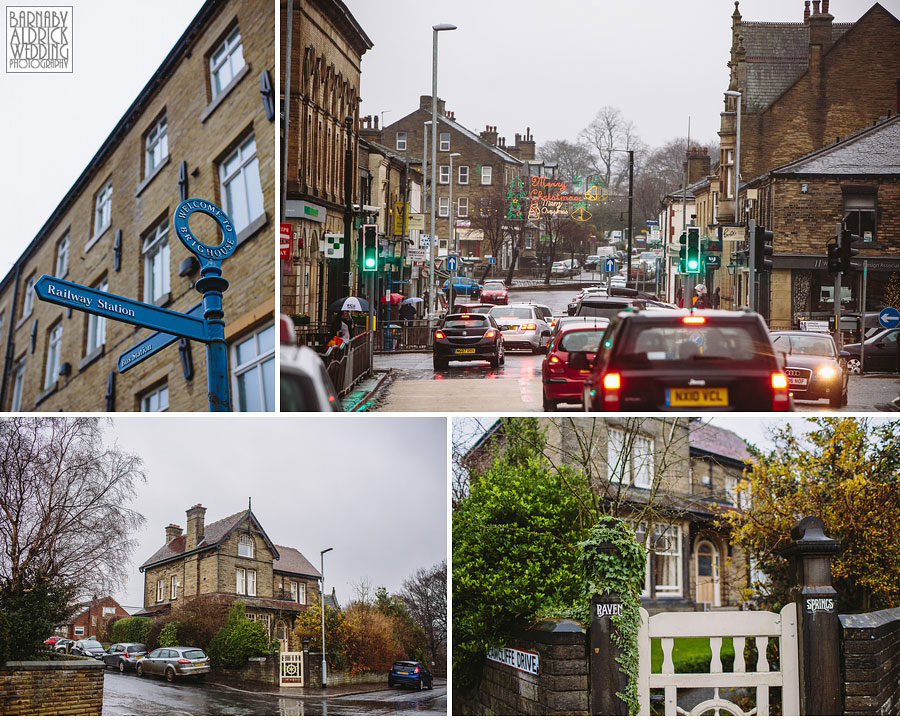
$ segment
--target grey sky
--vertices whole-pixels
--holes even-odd
[[[733,3],[726,0],[641,0],[621,3],[610,0],[460,0],[450,3],[427,0],[344,0],[375,46],[362,57],[362,116],[384,112],[387,125],[418,108],[419,95],[431,95],[433,24],[454,23],[459,29],[439,33],[438,93],[461,124],[477,132],[493,124],[510,145],[529,126],[538,145],[554,139],[574,140],[602,106],[614,106],[635,123],[640,137],[651,146],[659,146],[672,139],[685,136],[690,115],[692,143],[705,144],[715,140],[727,85]],[[746,21],[802,22],[804,0],[742,0],[739,10]],[[830,12],[838,23],[855,21],[874,4],[873,0],[831,0]],[[900,18],[900,0],[880,0],[883,7]]]
[[[105,432],[108,439],[143,457],[148,481],[140,490],[135,507],[148,519],[128,571],[126,590],[115,596],[122,605],[142,605],[143,579],[137,568],[165,543],[165,526],[172,522],[186,527],[185,511],[197,502],[207,507],[206,522],[213,522],[245,508],[251,495],[253,511],[274,543],[297,548],[318,568],[320,550],[335,547],[325,558],[326,587],[335,587],[341,604],[352,598],[353,584],[363,577],[394,592],[418,567],[431,567],[447,558],[447,432],[444,418],[351,417],[347,418],[179,417],[163,416],[140,418],[117,418]]]

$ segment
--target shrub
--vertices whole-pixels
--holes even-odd
[[[347,653],[350,673],[354,674],[367,671],[388,671],[395,660],[405,655],[406,651],[396,634],[396,619],[375,608],[356,602],[348,610],[345,616]]]
[[[163,647],[169,647],[178,645],[178,637],[179,627],[177,622],[168,622],[162,629],[158,637],[158,646]]]
[[[228,613],[228,606],[226,602],[219,598],[197,597],[180,606],[167,617],[172,621],[178,622],[178,639],[184,645],[208,649],[214,636],[222,628],[226,621]]]
[[[0,666],[2,666],[7,660],[9,656],[9,623],[5,613],[0,610]]]
[[[46,638],[54,634],[55,628],[64,623],[68,615],[73,594],[71,588],[63,585],[40,580],[30,584],[27,590],[20,589],[14,590],[7,588],[0,590],[0,611],[5,612],[9,633],[9,651],[8,660],[28,660],[40,658],[46,654],[46,647],[43,643]]]
[[[149,645],[149,634],[152,621],[146,617],[130,617],[118,620],[113,625],[110,641],[113,643],[134,642]]]
[[[245,665],[249,657],[256,655],[264,654],[269,648],[269,641],[265,628],[259,623],[248,619],[245,614],[245,605],[241,602],[236,602],[230,610],[225,624],[213,638],[208,653],[213,664],[219,666],[227,668],[238,669]]]

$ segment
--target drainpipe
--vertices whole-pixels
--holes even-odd
[[[15,348],[13,340],[14,330],[14,316],[17,306],[20,289],[20,283],[22,268],[22,263],[20,259],[16,264],[16,271],[14,283],[14,294],[12,304],[10,308],[9,327],[6,350],[3,369],[2,380],[0,384],[0,409],[4,408],[9,374],[11,372],[13,359]]]

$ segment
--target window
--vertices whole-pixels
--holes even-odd
[[[26,282],[23,304],[22,318],[28,317],[32,313],[34,305],[34,287],[36,283],[36,274],[33,273]]]
[[[449,210],[450,204],[449,197],[439,197],[439,201],[438,214],[441,217],[449,217]]]
[[[299,590],[298,591],[299,583],[293,580],[290,584],[290,599],[295,602],[298,602]]]
[[[469,184],[469,166],[465,165],[459,166],[458,175],[458,184]]]
[[[263,214],[263,201],[256,149],[255,138],[252,136],[222,162],[219,168],[222,194],[225,204],[225,210],[234,224],[235,229],[238,233]]]
[[[156,602],[162,602],[164,599],[164,580],[160,578],[157,582],[156,595]]]
[[[488,165],[481,166],[481,185],[488,185],[492,184],[492,166]]]
[[[156,169],[160,167],[168,156],[167,125],[167,120],[164,115],[151,130],[147,134],[145,140],[145,178],[151,176]]]
[[[725,159],[724,163],[725,167],[725,175],[726,181],[725,196],[728,198],[734,198],[734,152],[731,148],[727,150],[725,150]]]
[[[396,149],[400,151],[405,151],[407,148],[407,132],[396,132]]]
[[[142,251],[144,258],[144,301],[153,304],[160,302],[170,291],[170,274],[169,269],[170,253],[168,243],[168,220],[164,220],[144,238]]]
[[[446,152],[450,151],[450,133],[445,133],[443,132],[439,134],[439,150],[442,152]]]
[[[44,385],[44,389],[48,388],[55,383],[59,373],[60,362],[61,344],[62,327],[61,323],[57,323],[49,332]]]
[[[60,241],[57,247],[57,252],[55,272],[55,277],[62,278],[66,275],[68,267],[69,247],[69,237],[68,232]]]
[[[843,197],[844,217],[844,225],[849,232],[859,236],[861,244],[877,242],[876,233],[876,197],[875,193],[845,192]]]
[[[297,602],[302,604],[306,604],[307,602],[306,586],[305,583],[298,583]]]
[[[88,314],[88,324],[86,348],[86,355],[89,355],[103,346],[105,342],[105,328],[106,318],[98,315]],[[104,279],[93,287],[104,293],[108,291],[108,281]]]
[[[170,599],[173,600],[177,599],[178,579],[178,575],[172,575],[170,583]]]
[[[169,407],[169,399],[168,386],[166,385],[145,394],[141,399],[141,412],[158,412],[167,411]]]
[[[236,568],[236,593],[240,595],[256,596],[256,571],[242,568]]]
[[[440,165],[439,168],[439,184],[448,184],[450,180],[450,170],[448,165]]]
[[[609,427],[607,454],[608,474],[610,482],[630,484],[631,480],[631,470],[630,463],[624,454],[625,434],[621,429]]]
[[[645,585],[643,593],[646,597],[651,595],[651,580],[657,596],[681,596],[681,527],[677,525],[667,526],[653,525],[652,544],[647,534],[647,522],[639,522],[636,528],[636,539],[647,547],[649,552],[645,574]],[[651,560],[650,553],[654,556]]]
[[[633,480],[635,488],[651,489],[654,475],[654,447],[652,438],[641,435],[634,435],[630,441],[630,447],[626,447],[626,434],[620,429],[610,427],[609,432],[607,461],[609,477],[611,482],[631,484]]]
[[[103,607],[102,609],[102,613],[104,617],[108,616],[116,614],[115,613],[115,608],[113,607]]]
[[[525,236],[525,249],[528,250],[533,249],[533,236],[531,231],[526,231]]]
[[[274,395],[275,343],[274,324],[252,333],[232,346],[232,369],[239,411],[274,411]]]
[[[240,557],[253,558],[254,554],[254,548],[252,538],[246,534],[240,536],[238,543],[238,554]]]
[[[94,235],[96,236],[111,224],[111,198],[113,189],[111,178],[107,182],[96,195],[95,206],[94,229]]]
[[[653,460],[653,442],[651,438],[639,435],[635,438],[632,450],[632,457],[634,472],[634,486],[647,489],[651,487],[654,473]]]
[[[256,580],[257,574],[255,570],[247,570],[247,595],[252,596],[256,596]]]
[[[231,83],[235,76],[245,65],[239,28],[235,28],[226,39],[210,56],[210,69],[212,97],[215,98]]]
[[[83,636],[84,634],[84,626],[78,625],[74,627],[74,635],[77,636]]]
[[[23,356],[16,365],[14,371],[14,384],[12,401],[10,410],[16,412],[22,409],[23,392],[25,371],[26,358]]]
[[[458,198],[457,217],[467,217],[468,213],[468,199],[465,197]]]

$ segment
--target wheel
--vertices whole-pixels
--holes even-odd
[[[498,350],[498,354],[491,358],[490,361],[490,366],[495,369],[499,367],[500,363],[500,355]]]
[[[393,680],[389,678],[388,682],[389,688],[393,688],[394,686],[394,684]]]
[[[448,367],[448,362],[450,361],[440,359],[435,357],[433,361],[433,366],[434,370],[446,370]]]
[[[861,363],[860,358],[856,357],[850,357],[847,362],[847,370],[852,374],[860,374],[861,368]]]
[[[501,345],[500,354],[500,365],[505,365],[505,350]]]
[[[837,393],[829,397],[829,406],[832,408],[838,409],[844,406],[845,402],[845,399],[842,394]]]
[[[428,681],[427,689],[431,690],[432,688],[433,690],[433,678]]]
[[[557,410],[557,405],[556,401],[550,400],[545,394],[543,397],[543,410],[546,412],[552,412]]]
[[[145,672],[142,664],[138,663],[136,666],[136,672],[139,677],[144,677]]]
[[[165,677],[168,682],[174,682],[175,678],[175,671],[171,666],[166,668]]]
[[[542,352],[546,355],[549,351],[549,347],[551,343],[550,335],[546,335],[544,337],[545,343],[544,343]]]
[[[423,689],[423,682],[420,678],[417,684],[417,689],[418,691],[422,691]]]
[[[123,660],[120,659],[120,660],[118,664],[118,669],[120,673],[125,673],[126,669],[126,666]]]

